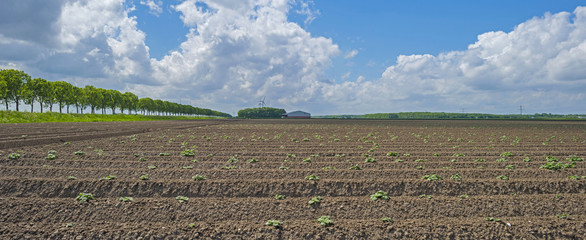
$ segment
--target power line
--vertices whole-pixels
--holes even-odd
[[[523,113],[523,109],[524,109],[523,105],[520,105],[519,107],[520,115],[524,114]]]

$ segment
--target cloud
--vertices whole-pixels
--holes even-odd
[[[354,57],[359,53],[358,50],[351,50],[351,51],[347,53],[344,57],[346,59],[350,59]]]
[[[145,0],[147,1],[141,0],[139,4],[144,5],[148,7],[150,11],[150,13],[156,16],[159,16],[162,12],[163,11],[162,6],[163,2],[159,0],[160,1],[150,0]]]
[[[190,99],[193,104],[229,112],[256,105],[259,98],[265,96],[272,106],[310,111],[314,114],[330,114],[409,111],[458,111],[462,108],[479,112],[512,113],[520,105],[526,106],[527,111],[560,112],[584,112],[582,103],[586,101],[586,31],[586,7],[579,7],[572,13],[563,12],[536,17],[520,24],[511,32],[494,31],[482,34],[466,50],[447,52],[436,55],[403,55],[396,57],[396,63],[387,67],[378,79],[366,79],[362,75],[351,81],[349,72],[341,76],[341,82],[326,78],[323,74],[341,52],[332,39],[315,36],[287,18],[296,5],[312,7],[311,1],[267,0],[183,0],[170,7],[188,29],[186,40],[160,60],[150,58],[144,32],[137,28],[137,17],[128,16],[133,9],[123,0],[56,1],[36,1],[34,7],[15,1],[9,3],[11,11],[0,9],[0,66],[13,66],[34,76],[55,80],[66,80],[78,85],[91,84],[96,86],[134,92],[143,97],[151,97],[174,101]],[[349,59],[358,55],[358,50],[352,50],[342,57]],[[160,1],[144,0],[140,3],[150,7],[149,2],[161,7]],[[35,15],[39,6],[45,6],[46,11]]]
[[[314,0],[302,1],[304,0],[299,0],[295,2],[299,5],[299,10],[298,8],[295,12],[298,14],[307,16],[306,17],[304,21],[304,26],[306,27],[310,24],[321,14],[319,10],[313,8],[314,4]]]
[[[290,8],[288,1],[243,1],[239,0],[209,1],[200,1],[188,0],[171,7],[180,13],[183,23],[192,28],[185,41],[180,46],[179,50],[172,52],[159,61],[152,60],[154,77],[164,83],[168,97],[181,96],[199,96],[198,103],[233,109],[255,106],[258,97],[265,96],[273,103],[282,107],[294,107],[306,104],[307,100],[319,95],[316,86],[321,82],[328,82],[323,76],[323,71],[331,65],[331,58],[339,54],[338,46],[329,39],[321,37],[314,37],[298,25],[287,20],[287,15]]]
[[[586,7],[577,7],[573,14],[564,12],[536,17],[518,25],[513,31],[507,33],[500,31],[484,33],[478,36],[478,40],[463,51],[448,52],[437,55],[402,55],[397,58],[396,63],[385,70],[380,79],[339,86],[324,86],[324,89],[336,89],[341,95],[352,94],[347,99],[351,104],[336,104],[336,101],[346,102],[343,98],[331,98],[337,101],[322,99],[335,107],[333,112],[341,112],[345,110],[350,113],[396,111],[456,111],[464,106],[471,111],[502,113],[514,113],[519,104],[525,105],[529,111],[560,112],[584,112],[582,103],[586,102],[586,52]]]
[[[344,81],[348,79],[350,77],[351,73],[352,72],[346,72],[346,73],[342,75],[341,80]]]

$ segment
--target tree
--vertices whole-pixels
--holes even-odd
[[[0,100],[5,101],[6,101],[8,92],[7,83],[4,79],[4,76],[0,74]]]
[[[51,89],[46,79],[39,78],[34,78],[27,82],[26,86],[25,95],[25,103],[30,104],[31,106],[31,112],[33,112],[34,105],[35,99],[39,104],[42,113],[43,111],[43,104],[48,96],[52,95],[52,87]]]
[[[120,107],[122,113],[124,113],[124,109],[127,109],[129,112],[129,114],[132,114],[131,110],[136,110],[137,108],[138,101],[139,101],[137,96],[134,94],[130,92],[125,92],[127,93],[122,94],[122,99]]]
[[[75,104],[76,108],[76,113],[80,114],[80,107],[81,109],[81,113],[83,113],[83,107],[82,102],[84,101],[85,95],[83,89],[76,86],[72,86],[72,99],[73,103],[71,104]]]
[[[98,109],[102,102],[103,97],[101,91],[93,86],[89,85],[84,86],[84,91],[87,96],[87,104],[90,106],[92,115],[93,114],[95,114],[95,110]]]
[[[80,90],[77,90],[79,95],[77,98],[81,110],[81,114],[83,114],[83,110],[87,107],[90,106],[89,100],[90,98],[88,90],[86,87],[89,87],[87,86],[83,88],[77,88]]]
[[[110,89],[111,90],[106,90],[107,92],[106,97],[107,95],[106,104],[112,111],[112,114],[116,114],[115,109],[120,106],[121,106],[122,96],[122,95],[119,91]]]
[[[154,100],[150,98],[140,98],[138,102],[138,107],[143,113],[143,115],[151,115],[154,110],[155,112],[156,107],[155,106]]]
[[[71,103],[72,96],[72,92],[73,86],[69,83],[62,81],[56,81],[58,82],[53,82],[54,86],[55,99],[59,106],[59,112],[62,113],[62,109],[64,105],[69,103],[70,101]]]
[[[263,107],[261,108],[251,108],[243,109],[238,111],[238,117],[241,118],[281,118],[282,114],[284,114],[287,112],[283,109],[280,109],[267,107]]]
[[[157,113],[159,114],[157,115],[161,115],[162,112],[165,106],[164,107],[164,102],[162,100],[156,99],[158,100],[154,100],[154,108],[155,108]]]
[[[0,71],[0,75],[2,79],[6,82],[6,92],[3,99],[6,105],[6,110],[8,110],[8,103],[12,101],[16,103],[16,111],[19,111],[19,105],[20,101],[23,97],[24,85],[31,79],[30,76],[22,71],[20,71],[13,69],[5,69]]]
[[[42,83],[47,85],[46,86],[43,91],[44,100],[42,102],[48,106],[49,106],[49,111],[52,112],[52,108],[54,104],[56,99],[55,96],[55,92],[54,90],[55,86],[54,82],[50,82],[48,80],[46,83]]]

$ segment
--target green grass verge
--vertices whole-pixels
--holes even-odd
[[[98,122],[121,121],[145,121],[168,120],[183,120],[206,119],[215,119],[219,117],[198,117],[176,116],[155,116],[133,115],[118,114],[116,115],[88,114],[64,114],[52,112],[40,113],[21,112],[11,111],[0,111],[0,124],[5,123],[27,123],[50,122]]]

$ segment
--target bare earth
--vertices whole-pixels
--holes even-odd
[[[0,239],[179,239],[209,238],[300,239],[584,239],[586,235],[586,162],[576,161],[576,167],[555,171],[540,168],[548,155],[563,160],[575,155],[579,158],[586,158],[586,122],[460,121],[369,121],[312,119],[308,120],[222,120],[84,123],[0,124]],[[391,199],[372,201],[369,196],[379,191],[386,191]],[[84,203],[75,200],[79,193],[92,193],[95,200]],[[334,224],[323,227],[316,221],[321,216],[330,216]],[[281,227],[265,226],[270,219],[282,221]],[[423,175],[441,175],[441,180],[423,180]],[[307,202],[316,195],[323,198],[320,203],[311,205]],[[194,156],[181,156],[184,149],[193,149]],[[178,203],[176,196],[188,196],[189,202]],[[54,160],[46,160],[49,150],[56,151]],[[119,197],[133,197],[133,202],[120,202]],[[205,176],[205,180],[196,181],[191,177],[197,174]],[[9,154],[19,152],[20,159],[9,159]],[[319,177],[317,181],[306,180],[311,173]],[[285,200],[275,200],[275,194],[285,195]],[[461,182],[449,177],[455,174],[461,175]],[[109,175],[117,176],[112,180],[99,180]],[[391,218],[394,222],[382,222],[383,217]],[[500,180],[496,176],[507,176],[510,180]],[[357,164],[362,170],[350,170]],[[394,151],[400,156],[386,156]],[[148,180],[138,179],[147,173]],[[74,155],[81,150],[86,155]]]

